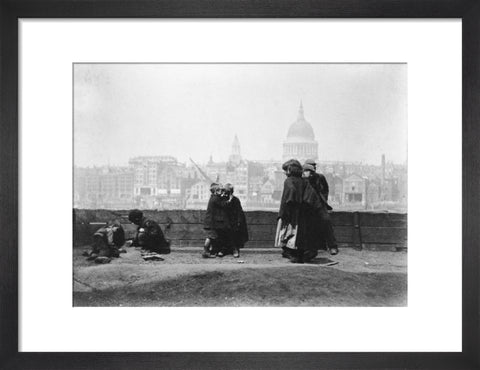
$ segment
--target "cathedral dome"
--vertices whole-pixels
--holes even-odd
[[[303,110],[303,106],[301,103],[300,107],[297,120],[290,125],[287,135],[287,142],[311,142],[315,140],[315,137],[313,129],[309,122],[305,121]]]
[[[307,159],[318,159],[318,144],[316,140],[312,126],[304,119],[303,106],[301,102],[297,119],[290,127],[287,134],[287,137],[283,144],[283,160],[288,160],[294,158],[302,162],[303,162]]]
[[[309,123],[307,121],[303,120],[304,121],[297,121],[292,124],[288,130],[287,139],[293,139],[301,141],[306,141],[304,140],[310,141],[315,139],[313,129]]]

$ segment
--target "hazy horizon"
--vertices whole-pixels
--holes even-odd
[[[187,164],[190,157],[200,164],[207,162],[211,154],[215,162],[227,161],[235,134],[239,139],[243,158],[250,160],[281,160],[283,143],[289,127],[296,119],[300,102],[302,100],[306,119],[312,125],[319,148],[319,161],[336,161],[380,165],[382,153],[388,162],[407,164],[407,64],[74,64],[74,165],[81,167],[112,165],[119,166],[128,165],[128,158],[149,155],[170,155]]]
[[[124,163],[108,163],[94,164],[82,165],[74,164],[74,166],[81,168],[120,167],[129,167],[129,162],[128,160]],[[326,160],[318,160],[317,163],[342,163],[356,165],[377,166],[381,166],[381,160],[376,163],[362,162],[350,161],[330,160],[324,159]],[[258,158],[260,159],[242,158],[245,160],[251,162],[275,162],[282,163],[285,162],[281,159],[266,159]],[[186,166],[194,166],[190,160],[182,161],[177,158],[173,156],[171,156],[177,159],[178,163],[186,164]],[[403,163],[395,162],[391,161],[386,158],[386,163],[401,166],[407,165],[407,163]],[[214,163],[224,163],[228,162],[228,159],[219,159],[213,158]],[[197,165],[206,165],[209,160],[200,162],[192,158]],[[139,155],[130,158],[143,157]],[[163,155],[158,155],[159,156],[168,156],[168,153]],[[153,157],[157,155],[155,155],[151,155]]]

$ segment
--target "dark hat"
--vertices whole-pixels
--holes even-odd
[[[137,209],[135,209],[130,211],[128,217],[129,221],[134,222],[141,219],[143,216],[143,212]]]
[[[302,176],[303,171],[301,163],[297,160],[293,159],[286,162],[282,165],[282,168],[286,171],[287,175],[287,176],[300,177]]]
[[[294,159],[291,159],[287,161],[282,165],[282,169],[285,171],[287,171],[288,168],[293,167],[297,167],[301,170],[302,169],[302,165],[301,164],[298,160]]]
[[[231,194],[233,194],[234,190],[234,186],[230,183],[228,183],[224,185],[224,189]]]
[[[305,163],[303,166],[303,170],[306,171],[308,170],[309,171],[315,172],[315,167],[313,165]]]
[[[316,166],[316,161],[313,159],[307,159],[305,162],[305,164],[310,164],[308,165]]]

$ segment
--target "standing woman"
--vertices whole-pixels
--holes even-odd
[[[282,167],[287,177],[285,181],[283,190],[278,218],[275,246],[283,248],[282,257],[289,258],[292,263],[303,263],[308,251],[314,247],[309,245],[308,230],[308,220],[314,210],[320,208],[321,204],[317,194],[306,179],[302,178],[303,168],[298,160],[293,159],[284,163]]]

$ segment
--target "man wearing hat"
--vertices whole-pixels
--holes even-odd
[[[318,228],[312,227],[313,230],[319,230],[319,232],[310,235],[317,240],[318,249],[323,249],[326,241],[328,251],[332,255],[338,254],[338,248],[330,216],[328,211],[333,209],[328,203],[328,199],[329,189],[328,184],[324,175],[316,172],[316,162],[312,159],[308,159],[303,166],[304,174],[324,205],[325,206],[319,209],[318,216],[313,218],[311,222],[319,222],[322,227]]]
[[[148,251],[163,254],[170,254],[170,242],[166,240],[159,224],[155,221],[143,216],[143,212],[137,209],[136,209],[129,212],[128,219],[133,223],[138,226],[133,245],[141,247]]]
[[[316,164],[315,160],[311,159],[306,159],[304,166],[305,171],[305,166],[312,166],[308,168],[311,172],[309,179],[310,184],[314,187],[315,191],[320,195],[321,194],[326,202],[328,202],[329,190],[328,182],[323,174],[316,172]]]

